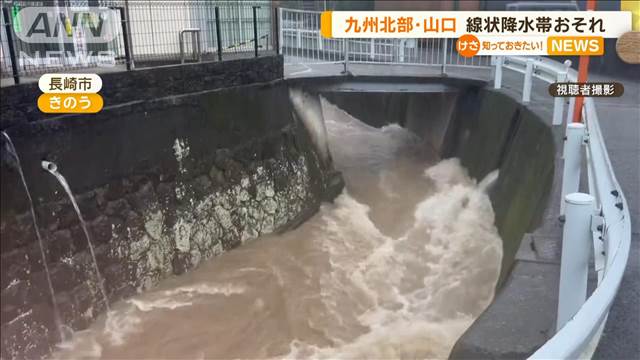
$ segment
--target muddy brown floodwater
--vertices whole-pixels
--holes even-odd
[[[283,234],[258,238],[232,251],[210,260],[187,274],[167,279],[151,290],[115,304],[109,316],[103,316],[89,329],[75,333],[71,341],[62,345],[55,358],[153,359],[270,358],[338,358],[343,359],[446,358],[455,342],[492,300],[500,269],[502,245],[494,225],[494,214],[485,190],[498,174],[493,173],[479,183],[469,178],[457,159],[440,160],[413,134],[397,125],[390,125],[379,129],[370,127],[323,100],[329,146],[337,169],[342,170],[347,186],[333,204],[324,204],[316,215],[296,229]]]

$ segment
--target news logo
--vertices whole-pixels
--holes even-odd
[[[117,12],[113,9],[93,7],[86,8],[38,7],[25,7],[19,11],[15,17],[20,19],[19,26],[14,26],[14,30],[19,39],[27,43],[74,43],[74,39],[80,38],[87,43],[105,43],[114,40],[120,33],[120,26]]]
[[[95,50],[89,44],[106,44],[117,40],[122,37],[121,9],[101,7],[81,7],[36,6],[24,8],[12,13],[12,27],[15,34],[20,41],[26,44],[51,44],[51,50],[19,51],[20,63],[36,66],[56,67],[63,63],[78,66],[82,66],[92,62],[101,67],[112,67],[116,65],[116,53],[112,50]]]

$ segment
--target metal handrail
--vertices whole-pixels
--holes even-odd
[[[577,358],[581,356],[589,356],[585,351],[593,350],[596,346],[588,346],[598,340],[593,336],[601,332],[623,276],[628,259],[631,240],[631,229],[630,218],[627,202],[613,173],[610,160],[605,148],[593,101],[587,98],[585,102],[587,118],[587,127],[589,131],[589,143],[588,147],[591,158],[588,166],[592,169],[589,183],[593,185],[603,212],[605,216],[613,217],[613,222],[607,226],[608,236],[608,248],[606,252],[606,265],[603,276],[599,276],[598,286],[571,320],[546,343],[531,356],[535,359],[566,358]],[[622,202],[622,211],[614,206],[618,202]],[[614,190],[618,191],[618,197],[614,197],[610,192]]]
[[[592,99],[586,98],[585,105],[586,122],[589,133],[589,142],[587,147],[590,160],[588,165],[591,169],[589,179],[590,187],[596,191],[596,198],[608,223],[606,227],[605,267],[598,277],[598,285],[594,291],[571,320],[531,357],[537,359],[560,358],[574,358],[592,355],[584,353],[593,351],[603,327],[611,305],[615,297],[625,270],[630,248],[631,232],[630,217],[627,202],[614,174],[601,132],[595,107]],[[611,194],[613,190],[617,191],[617,196]],[[622,209],[618,208],[615,204],[622,204]]]
[[[179,39],[180,55],[181,63],[184,63],[185,59],[184,52],[184,34],[188,33],[192,33],[192,44],[194,59],[196,61],[201,61],[201,43],[200,38],[201,28],[185,28],[180,31],[179,35]]]
[[[284,55],[285,64],[295,63],[314,64],[343,64],[346,68],[348,63],[367,64],[390,64],[416,66],[423,66],[428,65],[442,67],[443,72],[446,66],[477,67],[490,67],[490,56],[478,56],[470,58],[460,56],[455,49],[452,39],[440,38],[410,39],[391,39],[361,38],[357,39],[335,38],[323,38],[320,30],[321,24],[320,11],[313,11],[282,8],[278,8],[278,32],[280,53]]]
[[[595,267],[598,274],[598,285],[572,318],[548,341],[531,356],[532,359],[550,359],[590,357],[595,349],[625,270],[630,248],[631,234],[631,226],[628,205],[612,167],[601,131],[595,105],[592,98],[585,98],[583,112],[589,140],[586,145],[589,190],[596,200],[596,207],[607,221],[601,236],[605,244],[601,244],[599,232],[594,232],[593,244],[604,249],[604,256],[599,251],[595,251]],[[568,81],[577,82],[577,73],[566,65],[546,58],[534,58],[533,75],[549,83],[561,76],[565,76]],[[531,58],[513,56],[504,59],[505,68],[524,73],[526,69],[526,64]]]

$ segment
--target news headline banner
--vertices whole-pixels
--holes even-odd
[[[459,38],[455,48],[464,56],[485,55],[602,55],[604,51],[604,38],[617,38],[632,29],[632,13],[628,11],[527,11],[519,12],[497,11],[465,11],[449,12],[427,11],[326,11],[321,14],[321,34],[328,38]]]

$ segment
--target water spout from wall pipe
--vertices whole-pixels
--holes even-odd
[[[8,151],[15,159],[18,171],[29,202],[31,216],[34,229],[38,242],[41,257],[46,276],[47,282],[52,303],[54,322],[58,331],[61,341],[66,341],[68,337],[65,331],[65,326],[63,325],[58,307],[46,257],[43,240],[39,230],[36,217],[32,198],[27,184],[24,175],[19,157],[12,141],[8,134],[4,131],[2,131],[2,135],[6,138]]]
[[[43,160],[41,163],[42,168],[53,175],[56,178],[63,188],[68,196],[77,214],[87,241],[94,267],[97,282],[108,314],[110,311],[110,307],[104,285],[104,282],[98,266],[94,249],[88,229],[74,196],[66,180],[63,175],[59,173],[58,169],[56,164],[52,162]]]

